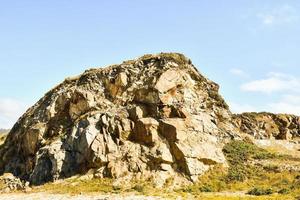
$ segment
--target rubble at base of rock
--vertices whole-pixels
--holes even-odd
[[[7,192],[19,191],[23,191],[28,192],[32,189],[29,186],[29,182],[22,181],[18,178],[13,175],[14,174],[8,173],[6,173],[1,176],[0,177],[0,181],[2,181],[6,187],[4,187],[1,191],[0,189],[0,193],[2,192],[9,193]]]

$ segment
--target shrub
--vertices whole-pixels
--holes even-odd
[[[247,192],[249,193],[246,194],[258,196],[265,195],[269,195],[273,193],[273,190],[270,188],[265,189],[261,188],[258,188],[256,187],[254,188]]]
[[[123,188],[121,186],[117,185],[113,185],[112,187],[114,191],[119,191]]]
[[[139,184],[136,185],[132,188],[136,191],[141,193],[144,192],[144,186]]]
[[[252,158],[255,159],[259,160],[268,159],[275,158],[275,155],[274,154],[262,149],[259,149],[259,147],[255,153],[254,151],[254,154]]]
[[[270,164],[263,167],[263,168],[265,171],[278,173],[279,172],[280,172],[279,166],[276,165],[272,165]]]
[[[227,109],[229,108],[224,99],[219,95],[217,91],[213,90],[209,90],[209,93],[208,93],[211,98],[215,100],[216,105],[224,108]]]
[[[250,159],[250,158],[255,159],[264,159],[275,158],[275,154],[268,152],[268,151],[258,147],[256,145],[243,141],[234,140],[224,146],[223,151],[227,156],[230,160],[228,161],[232,161],[236,159],[238,159],[235,161],[239,162],[246,161]]]
[[[280,194],[286,194],[290,193],[290,190],[286,188],[284,188],[280,190],[277,192]]]
[[[213,192],[213,190],[211,186],[207,185],[204,185],[199,188],[200,192]]]
[[[251,175],[256,173],[256,168],[252,166],[248,165],[247,161],[251,159],[261,159],[270,158],[274,155],[265,150],[258,147],[253,144],[243,141],[234,140],[224,146],[223,151],[229,163],[229,167],[230,167],[228,171],[227,180],[228,182],[235,181],[243,181]]]
[[[185,187],[187,188],[183,188],[182,192],[183,190],[183,192],[192,193],[193,192],[193,188],[191,187]]]

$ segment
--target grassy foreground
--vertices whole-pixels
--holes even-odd
[[[184,199],[198,199],[217,200],[221,200],[225,199],[230,200],[268,200],[285,200],[285,199],[289,200],[296,199],[298,193],[295,190],[295,193],[283,194],[275,194],[259,196],[252,195],[252,196],[237,192],[233,190],[230,192],[201,192],[198,186],[193,186],[194,190],[189,190],[183,189],[175,190],[171,191],[167,189],[157,189],[150,186],[146,183],[137,183],[135,186],[134,183],[131,187],[121,188],[112,186],[112,180],[108,179],[93,179],[91,180],[76,180],[68,181],[61,183],[54,183],[46,184],[41,187],[34,188],[32,192],[44,192],[58,194],[69,194],[73,195],[82,194],[95,194],[99,193],[104,194],[121,194],[126,196],[126,194],[133,194],[151,196],[157,196],[161,197],[165,199],[176,199],[179,195]]]
[[[225,168],[221,166],[217,166],[202,176],[196,184],[182,188],[171,190],[167,187],[161,189],[153,188],[150,183],[142,182],[132,183],[123,187],[113,187],[113,179],[100,179],[84,180],[79,177],[65,180],[66,181],[55,183],[49,183],[39,187],[34,188],[32,192],[66,193],[75,195],[81,193],[100,193],[131,194],[133,193],[141,195],[160,196],[164,198],[173,199],[180,196],[184,199],[209,199],[219,200],[223,199],[234,200],[245,200],[249,199],[260,200],[284,199],[285,200],[300,199],[300,173],[296,171],[282,171],[278,170],[278,166],[270,165],[264,166],[255,164],[262,160],[277,161],[276,163],[282,163],[282,165],[291,160],[300,162],[299,158],[295,158],[287,155],[279,155],[260,148],[250,143],[242,141],[232,141],[224,147],[223,151],[229,163],[229,167]]]

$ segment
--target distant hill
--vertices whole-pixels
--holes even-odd
[[[8,133],[9,131],[9,129],[1,129],[0,127],[0,134]]]

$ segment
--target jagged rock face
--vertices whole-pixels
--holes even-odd
[[[232,136],[231,114],[226,104],[218,93],[218,85],[202,76],[187,58],[180,54],[171,54],[163,53],[156,55],[147,55],[140,58],[104,68],[88,70],[78,77],[68,79],[50,91],[21,117],[10,132],[7,139],[0,152],[0,168],[2,172],[10,172],[35,184],[51,181],[95,169],[96,177],[140,177],[153,178],[158,185],[163,183],[169,178],[191,181],[195,180],[213,165],[226,162],[222,150],[223,141]]]
[[[292,115],[284,114],[260,113],[242,113],[244,114],[234,115],[233,120],[236,126],[242,132],[249,134],[253,136],[257,139],[269,139],[271,138],[287,140],[299,138],[300,136],[300,117]]]

